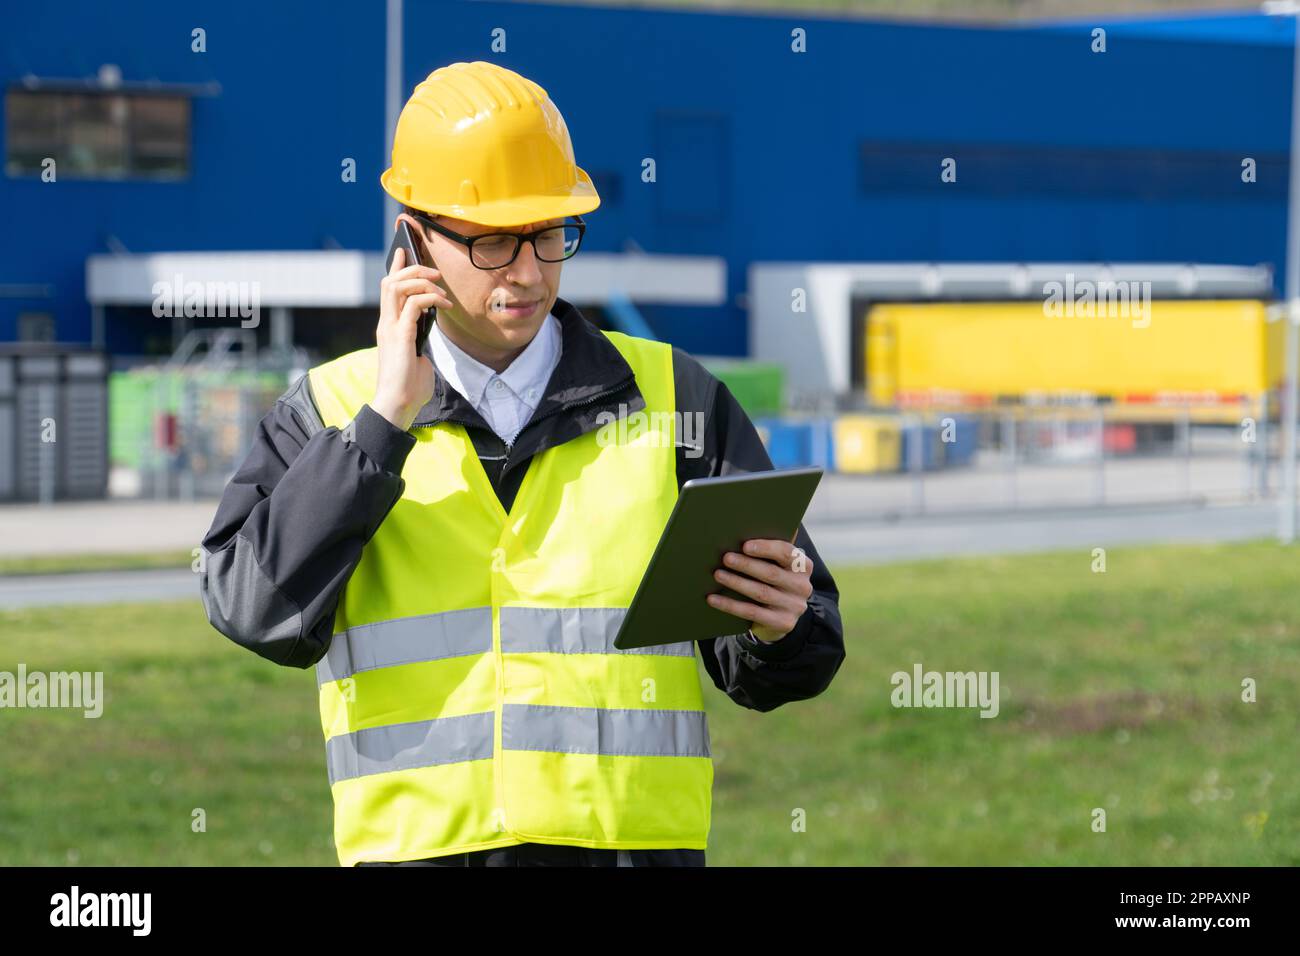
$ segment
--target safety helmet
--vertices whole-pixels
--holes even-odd
[[[519,225],[590,212],[601,202],[589,175],[576,165],[572,144],[564,119],[542,86],[493,62],[457,62],[436,70],[417,86],[400,113],[394,137],[391,166],[381,175],[382,188],[402,205],[489,226]]]

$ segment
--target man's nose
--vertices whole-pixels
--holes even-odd
[[[524,286],[536,285],[541,279],[541,271],[535,254],[535,250],[531,242],[522,242],[517,256],[507,269],[507,277],[517,284]]]

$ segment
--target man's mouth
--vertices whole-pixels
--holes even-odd
[[[525,317],[532,314],[536,309],[540,300],[499,303],[495,310],[506,314],[512,317]]]

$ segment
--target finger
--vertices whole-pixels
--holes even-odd
[[[792,556],[790,568],[792,572],[806,578],[810,579],[813,572],[814,562],[801,547],[795,546],[792,552]]]
[[[794,593],[811,592],[810,576],[811,572],[809,568],[797,572],[772,560],[756,558],[730,551],[723,555],[723,564],[728,568]]]
[[[745,554],[776,561],[780,566],[788,568],[790,565],[794,547],[792,542],[776,539],[749,539],[743,543],[743,550]]]
[[[395,318],[399,317],[403,302],[405,284],[413,280],[433,280],[441,277],[441,273],[437,270],[419,263],[399,268],[398,255],[405,257],[407,251],[400,246],[395,254],[393,265],[389,273],[381,281],[381,298],[380,323],[382,327],[386,317]],[[450,302],[445,305],[450,309]]]
[[[409,324],[414,326],[423,312],[429,308],[436,308],[444,298],[438,293],[426,293],[407,296],[399,318],[399,324],[404,325]]]
[[[437,297],[432,294],[407,296],[402,307],[388,327],[381,326],[379,337],[386,340],[410,343],[414,337],[417,323],[423,309],[434,305],[434,301],[429,301],[427,306],[422,306],[422,300],[431,300]]]
[[[436,279],[441,276],[440,270],[420,263],[416,263],[390,274],[391,278],[400,280],[403,279],[421,277],[425,278]]]
[[[740,618],[787,633],[794,628],[798,619],[787,613],[776,611],[722,595],[710,594],[707,599],[711,606]]]
[[[413,278],[404,280],[395,280],[400,302],[412,294],[429,293],[438,295],[444,300],[438,304],[450,308],[451,304],[442,288],[429,279],[425,278]]]
[[[401,300],[396,288],[395,279],[397,272],[401,269],[404,262],[406,253],[404,248],[400,247],[395,251],[393,260],[388,274],[381,279],[380,306],[380,314],[377,331],[385,329],[386,325],[397,317],[401,307]]]
[[[807,597],[801,595],[800,591],[773,586],[723,569],[717,569],[713,577],[721,584],[768,607],[796,611],[801,614],[807,603]]]

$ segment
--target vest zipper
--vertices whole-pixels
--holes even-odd
[[[508,821],[504,817],[505,810],[502,744],[502,724],[504,701],[504,660],[500,645],[500,615],[493,596],[493,651],[496,669],[496,698],[494,705],[494,790],[501,814],[501,825],[505,834],[512,835]],[[634,374],[625,378],[611,387],[580,401],[568,402],[527,423],[543,419],[552,414],[588,405],[623,389],[636,378]],[[507,446],[501,474],[504,476],[513,447],[513,443]],[[449,418],[442,420],[467,426],[477,424],[462,419]],[[440,422],[413,424],[411,428],[430,428]]]

